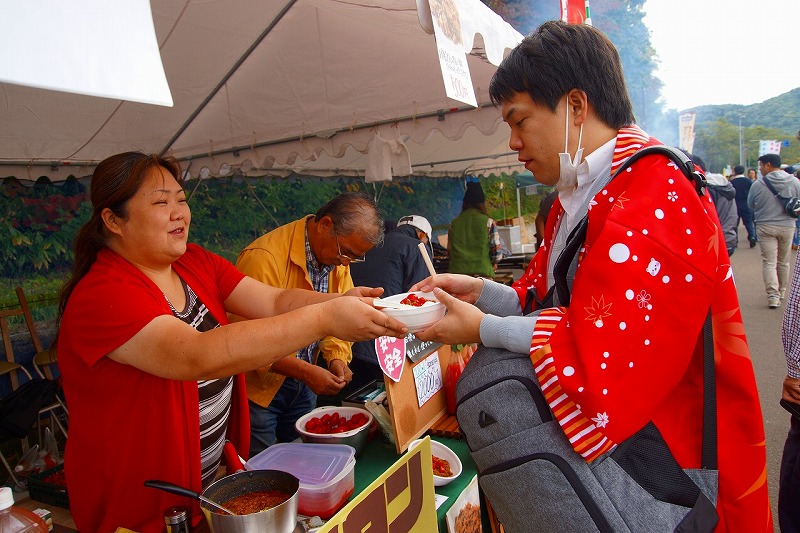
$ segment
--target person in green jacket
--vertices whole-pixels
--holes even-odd
[[[495,221],[488,216],[485,203],[485,195],[479,182],[468,181],[462,205],[462,212],[451,222],[448,234],[449,272],[488,278],[493,278],[496,267],[502,256],[502,245]]]

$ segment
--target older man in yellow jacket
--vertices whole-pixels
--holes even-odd
[[[361,193],[343,193],[320,208],[316,213],[275,229],[254,241],[239,254],[236,265],[243,273],[270,285],[283,288],[302,288],[319,292],[345,292],[353,287],[349,264],[363,260],[364,254],[383,239],[383,223],[376,204],[368,195]],[[318,394],[334,395],[353,377],[348,365],[352,357],[351,343],[331,337],[327,337],[298,351],[295,357],[285,357],[271,366],[247,373],[246,377],[251,423],[250,457],[277,442],[287,442],[298,438],[294,426],[296,420],[314,408]],[[328,369],[315,365],[319,352],[324,356]]]

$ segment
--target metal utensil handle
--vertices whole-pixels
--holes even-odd
[[[155,488],[178,495],[184,496],[196,499],[230,515],[235,515],[236,513],[217,503],[203,496],[199,493],[194,491],[169,482],[158,480],[147,480],[143,484],[148,487]]]

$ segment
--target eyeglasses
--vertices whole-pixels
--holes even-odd
[[[338,235],[335,234],[336,244],[337,242],[338,256],[339,260],[345,260],[351,263],[357,263],[365,261],[365,256],[354,258],[342,253],[338,238]]]

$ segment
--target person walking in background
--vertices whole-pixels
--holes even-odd
[[[706,177],[708,190],[714,203],[723,232],[729,257],[733,255],[738,243],[737,229],[738,225],[737,207],[736,203],[737,193],[732,183],[727,180],[722,174],[708,172],[704,160],[698,156],[684,152],[704,173]]]
[[[383,240],[384,225],[375,202],[367,194],[350,192],[338,195],[319,209],[315,215],[309,215],[267,233],[246,247],[239,255],[235,266],[243,273],[269,285],[284,288],[299,288],[324,293],[342,293],[354,288],[348,265],[364,260],[364,255]],[[296,420],[316,407],[317,395],[335,395],[352,379],[352,373],[348,365],[352,357],[351,343],[330,336],[296,351],[296,357],[286,357],[270,366],[246,373],[246,380],[251,422],[250,457],[277,442],[290,442],[298,437],[294,425]],[[316,365],[318,352],[322,354],[328,369]]]
[[[748,170],[748,174],[747,176],[751,181],[755,181],[758,177],[757,170],[752,168]]]
[[[408,215],[399,219],[397,226],[386,234],[382,245],[374,247],[367,252],[364,262],[350,264],[351,275],[355,286],[380,287],[384,289],[383,297],[408,292],[411,286],[430,275],[419,247],[420,242],[429,244],[432,234],[432,226],[426,218],[419,215]],[[352,344],[353,358],[350,365],[353,375],[352,381],[341,391],[344,395],[356,390],[373,380],[383,380],[383,372],[378,364],[374,341]]]
[[[769,189],[765,183],[767,179],[780,195],[800,197],[800,182],[793,176],[780,169],[781,159],[778,154],[764,154],[758,158],[761,177],[753,183],[749,192],[747,204],[753,211],[756,225],[757,236],[761,251],[762,265],[762,272],[769,309],[777,309],[785,296],[789,281],[789,263],[792,241],[795,230],[796,219],[787,214],[782,203]]]
[[[792,241],[792,249],[797,251],[800,246],[800,218],[795,219],[795,230]],[[800,179],[800,170],[798,170],[793,166],[790,165],[784,169],[787,173],[794,176],[795,178]]]
[[[790,428],[785,442],[781,460],[778,497],[778,515],[780,529],[783,533],[800,532],[800,418],[792,413],[790,417]],[[782,342],[786,358],[787,374],[782,386],[782,399],[793,405],[800,411],[800,268],[796,262],[793,274],[782,325]]]
[[[747,206],[747,198],[752,184],[752,180],[744,175],[744,168],[741,164],[734,167],[734,175],[730,181],[735,190],[736,198],[736,205],[738,216],[736,225],[738,237],[739,220],[741,220],[745,227],[750,248],[755,247],[757,243],[757,237],[752,209]]]
[[[462,212],[451,222],[448,234],[449,272],[489,278],[493,278],[498,263],[502,257],[502,244],[495,221],[489,217],[486,209],[484,192],[479,182],[475,181],[468,181],[462,204]]]

